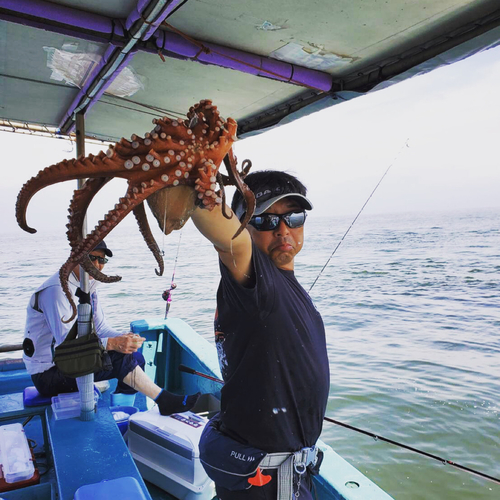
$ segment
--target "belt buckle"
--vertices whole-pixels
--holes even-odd
[[[300,475],[304,474],[306,472],[307,466],[316,464],[317,459],[317,450],[316,445],[312,447],[304,448],[298,452],[295,456],[295,460],[294,467],[296,473]],[[297,462],[297,456],[300,456],[300,461]]]
[[[303,449],[303,452],[305,452],[305,461],[304,461],[306,466],[313,465],[316,463],[317,459],[317,450],[316,446],[314,446],[307,448]]]

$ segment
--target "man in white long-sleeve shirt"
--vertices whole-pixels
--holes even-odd
[[[63,323],[60,318],[71,317],[71,306],[62,289],[58,272],[39,287],[31,297],[27,309],[27,317],[23,347],[24,351],[23,360],[37,390],[44,396],[54,396],[60,393],[78,391],[76,379],[63,375],[52,361],[53,356],[52,349],[62,343],[76,320],[69,323]],[[133,333],[121,333],[113,329],[106,323],[96,290],[97,282],[91,278],[89,282],[89,292],[95,328],[97,334],[108,351],[112,367],[94,374],[94,381],[118,379],[116,393],[135,394],[138,390],[157,402],[161,413],[168,414],[190,410],[199,395],[187,396],[172,394],[156,385],[145,375],[143,368],[145,363],[144,358],[138,350],[146,339]],[[112,253],[103,240],[89,254],[89,258],[97,269],[101,271]],[[68,282],[71,291],[74,296],[79,288],[79,265],[71,275]]]

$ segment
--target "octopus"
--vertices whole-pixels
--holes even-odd
[[[133,212],[144,240],[158,263],[157,275],[162,275],[164,270],[162,254],[152,234],[145,212],[144,201],[148,204],[162,231],[167,234],[183,226],[197,207],[213,210],[217,205],[221,205],[223,215],[228,219],[233,215],[225,211],[224,185],[235,185],[241,192],[247,204],[247,213],[233,239],[245,228],[255,209],[255,198],[243,180],[251,166],[251,161],[245,160],[239,173],[232,145],[236,139],[237,123],[231,118],[224,120],[210,100],[203,100],[190,108],[186,119],[173,119],[166,117],[153,120],[154,129],[143,137],[132,135],[130,140],[123,138],[104,153],[62,161],[46,168],[26,182],[19,193],[16,205],[16,217],[20,227],[31,234],[37,231],[26,222],[26,213],[29,202],[35,193],[47,186],[64,181],[78,179],[87,179],[82,188],[75,191],[68,210],[67,235],[71,250],[69,257],[60,269],[59,275],[62,288],[72,307],[72,317],[61,320],[67,324],[75,318],[77,311],[68,283],[68,278],[75,267],[79,265],[95,279],[107,283],[121,280],[121,276],[107,276],[94,267],[87,254],[115,228],[129,213]],[[87,209],[95,195],[114,177],[127,179],[127,192],[85,238],[81,233]],[[218,171],[223,159],[227,170],[227,176]]]

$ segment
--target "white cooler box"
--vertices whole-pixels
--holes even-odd
[[[143,478],[159,487],[181,500],[210,500],[216,495],[213,483],[206,474],[199,459],[199,440],[208,419],[191,412],[186,412],[169,416],[160,415],[157,406],[146,412],[139,412],[131,415],[129,422],[128,439],[128,446]]]

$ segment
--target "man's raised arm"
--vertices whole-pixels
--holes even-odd
[[[212,211],[205,209],[197,208],[192,215],[192,219],[195,225],[198,229],[214,246],[218,253],[221,260],[239,283],[246,284],[250,280],[251,274],[251,268],[252,246],[250,234],[246,228],[234,241],[232,238],[239,228],[241,224],[230,208],[226,206],[226,212],[233,214],[230,219],[225,218],[220,205],[217,205]]]

